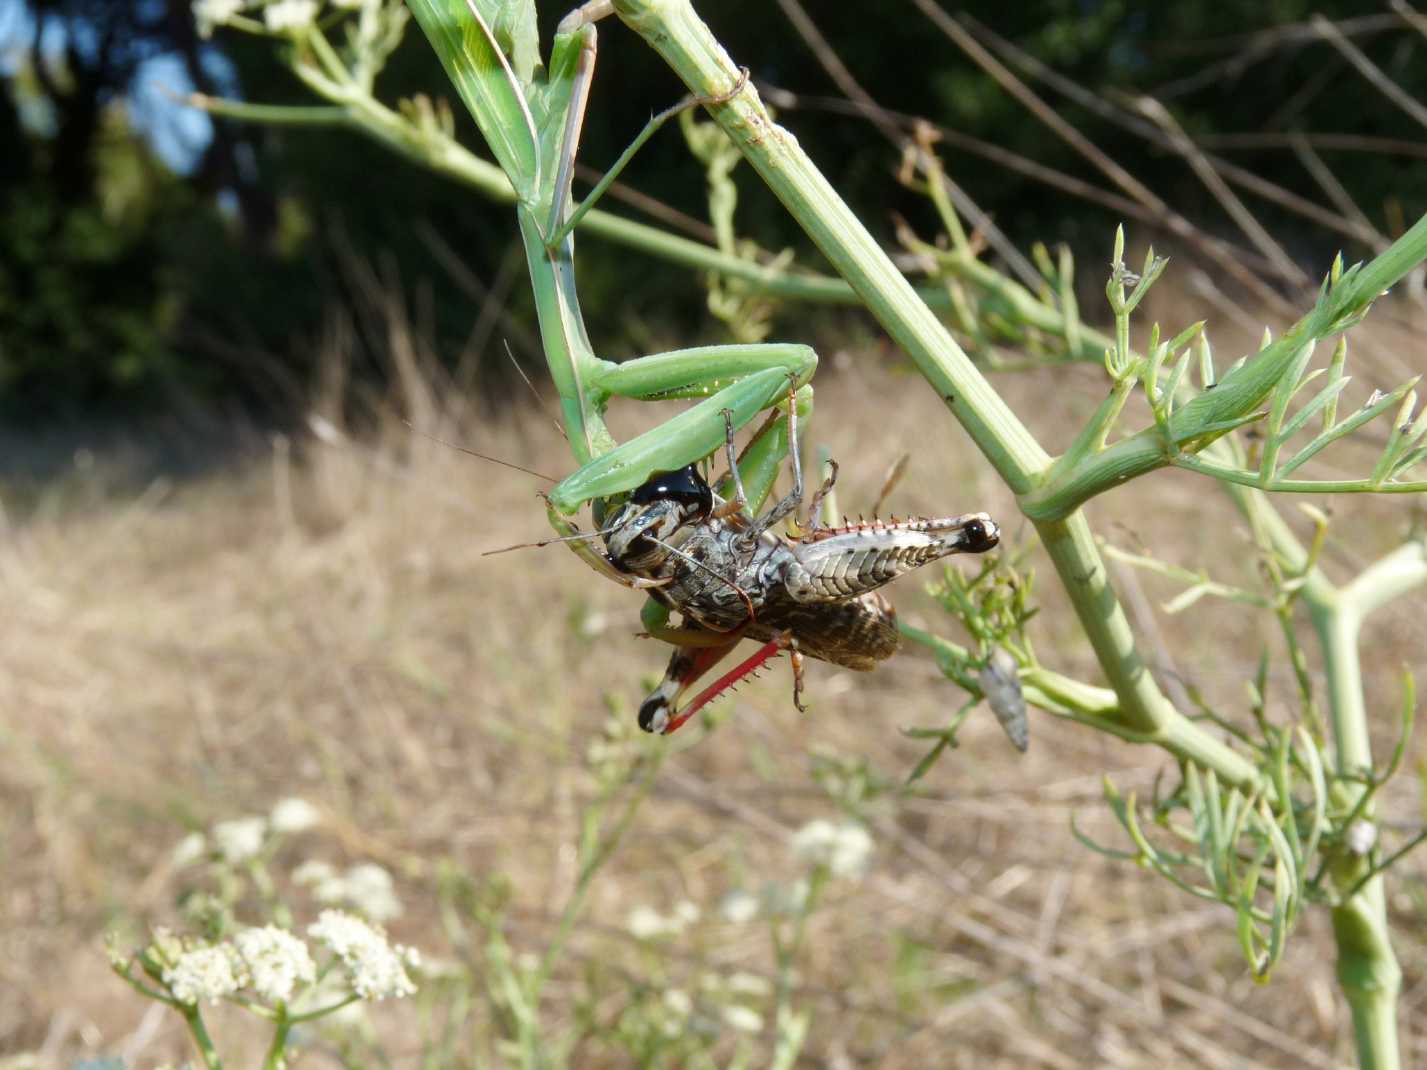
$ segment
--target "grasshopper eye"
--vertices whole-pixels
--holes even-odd
[[[650,480],[632,492],[629,501],[637,506],[658,501],[671,501],[692,510],[696,516],[705,517],[713,510],[712,491],[693,464],[676,471],[655,474]]]

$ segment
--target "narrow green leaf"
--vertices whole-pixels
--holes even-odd
[[[1414,378],[1390,393],[1377,399],[1332,428],[1319,434],[1288,461],[1279,468],[1278,478],[1282,479],[1334,441],[1350,433],[1379,415],[1388,408],[1398,402],[1418,381]]]
[[[1316,412],[1334,402],[1341,391],[1352,381],[1351,377],[1343,377],[1329,383],[1289,420],[1278,434],[1279,443],[1285,443],[1299,431]]]
[[[1281,377],[1273,391],[1260,468],[1260,479],[1266,484],[1275,473],[1281,439],[1280,434],[1289,404],[1315,348],[1315,340],[1309,339],[1296,349],[1282,371]]]
[[[1385,480],[1406,448],[1405,439],[1412,429],[1409,423],[1417,400],[1416,391],[1409,391],[1404,397],[1390,430],[1387,442],[1369,478],[1372,483],[1379,484]]]
[[[1347,338],[1345,334],[1339,338],[1329,365],[1329,380],[1330,384],[1344,378],[1343,374],[1347,353]],[[1326,431],[1332,427],[1336,421],[1336,396],[1323,411],[1322,429]]]
[[[407,0],[408,5],[431,43],[446,72],[522,201],[530,201],[539,187],[540,169],[537,132],[521,86],[475,0]]]

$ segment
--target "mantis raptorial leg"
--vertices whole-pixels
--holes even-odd
[[[574,290],[572,224],[663,120],[696,103],[715,108],[743,89],[742,79],[723,96],[685,101],[655,117],[587,200],[571,214],[570,183],[596,50],[595,21],[610,14],[610,4],[596,1],[576,9],[559,24],[550,64],[552,87],[562,78],[560,95],[546,100],[559,108],[529,110],[540,134],[557,135],[558,148],[544,170],[553,180],[537,189],[541,196],[521,205],[522,232],[537,299],[543,341],[580,468],[554,487],[548,498],[550,523],[564,536],[575,533],[569,518],[584,502],[593,502],[598,523],[605,501],[628,492],[661,471],[674,470],[713,454],[726,438],[728,425],[739,430],[779,402],[792,387],[802,416],[811,414],[811,378],[818,360],[810,347],[794,344],[736,345],[695,347],[615,363],[598,358],[589,343]],[[604,428],[603,411],[614,396],[641,400],[706,399],[658,427],[618,445]],[[786,453],[787,431],[763,434],[745,456],[743,467],[754,509],[766,494]],[[627,583],[589,543],[574,540],[568,544],[600,573]]]

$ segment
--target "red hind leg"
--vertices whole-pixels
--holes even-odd
[[[668,719],[661,729],[646,725],[644,719],[644,707],[641,708],[641,727],[667,735],[678,729],[706,705],[758,671],[784,651],[792,649],[794,658],[795,702],[800,710],[804,709],[800,701],[802,679],[802,656],[797,653],[795,642],[790,632],[784,632],[763,645],[751,656],[726,673],[703,691],[675,716]],[[684,690],[694,682],[695,676],[687,679],[680,691]],[[656,697],[652,695],[646,702],[645,707]],[[712,666],[712,661],[701,672]]]

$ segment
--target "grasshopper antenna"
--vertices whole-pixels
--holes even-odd
[[[547,481],[553,484],[559,481],[552,477],[522,466],[471,449],[430,434],[415,427],[410,420],[402,419],[405,426],[415,434],[434,442],[463,453],[525,473]]]
[[[546,401],[522,367],[511,349],[508,340],[502,339],[506,354],[512,365],[529,389],[546,416],[552,423],[559,434],[568,441],[568,437],[563,427],[551,411]]]
[[[536,542],[517,544],[493,550],[482,552],[481,556],[490,556],[524,548],[540,548],[554,544],[591,540],[610,534],[617,530],[616,525],[604,529],[587,532],[578,532],[574,534],[556,537]]]

